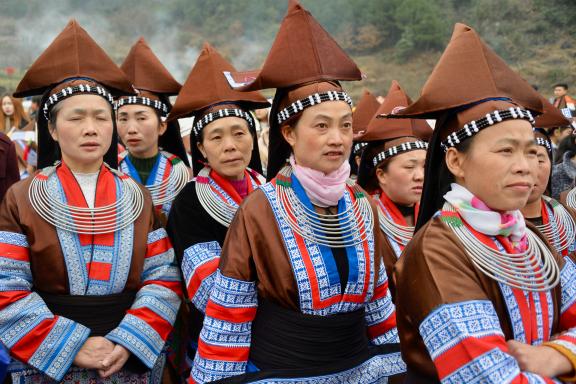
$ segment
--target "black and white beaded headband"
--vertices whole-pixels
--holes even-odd
[[[278,112],[277,116],[278,124],[281,124],[302,111],[307,108],[314,105],[329,101],[346,101],[352,108],[352,100],[347,93],[339,91],[328,91],[326,92],[313,94],[305,98],[296,101],[282,110]]]
[[[550,153],[552,152],[552,148],[551,145],[549,141],[543,138],[539,137],[537,137],[536,140],[536,144],[541,146],[545,147],[548,152]]]
[[[356,143],[353,147],[353,152],[354,154],[358,154],[360,152],[369,145],[368,144],[367,142],[358,142],[360,143]]]
[[[220,110],[210,113],[204,116],[195,123],[193,129],[195,135],[198,136],[203,128],[210,123],[221,118],[230,117],[238,117],[243,119],[247,121],[251,129],[255,129],[255,124],[252,115],[248,112],[241,109],[220,109]]]
[[[471,137],[483,129],[506,120],[517,119],[521,119],[529,121],[534,126],[534,119],[531,112],[528,110],[517,107],[510,107],[509,109],[503,110],[497,110],[490,113],[480,119],[469,122],[461,129],[452,133],[440,144],[445,153],[449,148],[457,145],[464,140]]]
[[[373,165],[375,166],[386,159],[402,153],[421,149],[426,150],[428,147],[428,143],[418,140],[419,141],[406,142],[390,148],[384,151],[380,152],[373,157]]]
[[[161,112],[162,116],[165,117],[168,115],[168,107],[166,104],[159,100],[152,99],[147,97],[131,96],[122,97],[115,102],[115,109],[118,110],[121,106],[126,105],[135,105],[133,104],[148,106],[153,108]]]
[[[104,87],[96,85],[82,84],[66,87],[54,94],[49,97],[46,101],[43,107],[43,112],[46,119],[50,119],[49,118],[50,111],[54,105],[63,100],[71,96],[81,94],[93,94],[101,96],[107,100],[114,108],[114,100],[112,95]]]

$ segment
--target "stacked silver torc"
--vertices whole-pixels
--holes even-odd
[[[233,205],[224,200],[214,191],[209,182],[199,182],[197,178],[203,178],[209,181],[211,168],[206,166],[198,173],[195,185],[196,192],[200,203],[207,213],[215,220],[224,226],[229,227],[238,208],[238,205],[234,204]],[[264,178],[259,178],[261,183],[265,182]]]
[[[60,229],[80,234],[100,234],[116,232],[125,228],[134,222],[141,214],[144,204],[144,196],[140,188],[135,181],[127,177],[120,177],[122,193],[121,197],[113,203],[102,207],[87,208],[70,205],[62,202],[48,190],[48,179],[55,173],[58,163],[54,166],[46,167],[39,174],[35,176],[30,185],[28,192],[30,201],[33,208],[44,220]],[[121,173],[112,169],[108,169],[117,176],[121,176]]]
[[[156,184],[148,185],[146,187],[150,192],[155,206],[160,206],[173,201],[180,191],[185,187],[189,180],[189,170],[181,160],[173,165],[172,171],[169,176],[169,177]],[[161,153],[166,157],[170,157],[171,155],[165,152]]]
[[[280,216],[288,223],[292,230],[308,241],[329,247],[340,248],[357,245],[366,241],[373,231],[373,225],[374,215],[367,196],[358,197],[355,202],[344,211],[336,214],[321,214],[305,206],[296,195],[293,188],[276,183],[276,191],[280,205]],[[289,181],[292,174],[292,166],[286,166],[278,173]],[[355,183],[349,179],[348,185],[356,189]]]
[[[511,287],[523,290],[538,292],[550,290],[560,283],[560,271],[556,260],[547,245],[533,232],[529,229],[526,230],[527,242],[527,250],[520,253],[509,253],[496,250],[478,240],[474,234],[463,223],[458,226],[448,220],[444,223],[452,230],[461,242],[472,262],[482,273],[495,280]],[[455,213],[456,211],[452,205],[446,202],[443,207],[444,211]]]
[[[559,251],[563,251],[569,248],[573,244],[576,239],[576,225],[569,212],[561,204],[557,203],[553,208],[554,217],[557,227],[554,226],[550,219],[548,224],[536,225],[537,229],[546,237],[551,244],[555,244],[556,240],[558,243]],[[552,198],[543,195],[543,198],[548,204],[552,204]]]
[[[406,246],[413,236],[415,226],[405,226],[396,223],[388,217],[380,205],[378,207],[379,218],[379,222],[381,230],[388,236],[394,239],[398,242],[403,246]]]

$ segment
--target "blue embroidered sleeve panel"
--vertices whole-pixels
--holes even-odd
[[[249,355],[251,340],[251,327],[256,314],[258,303],[255,279],[256,275],[250,253],[245,251],[251,249],[244,220],[243,211],[239,209],[231,225],[224,245],[219,267],[215,276],[213,286],[206,307],[205,317],[198,344],[198,350],[194,360],[189,383],[205,383],[245,373]]]
[[[174,252],[165,230],[162,228],[151,231],[148,235],[146,256],[141,277],[141,287],[137,293],[135,301],[117,328],[111,331],[106,337],[115,343],[122,345],[141,360],[147,367],[151,369],[162,352],[166,340],[172,329],[181,301],[181,287],[180,274],[174,258]]]
[[[44,373],[55,380],[60,381],[70,367],[76,355],[90,334],[89,329],[66,318],[53,315],[39,295],[32,291],[33,283],[28,242],[19,225],[19,215],[13,190],[9,190],[0,208],[0,342],[6,346],[12,356]]]
[[[366,321],[368,329],[368,334],[370,339],[373,344],[378,345],[395,343],[399,343],[399,339],[396,324],[396,315],[395,306],[392,302],[390,291],[388,287],[388,279],[383,260],[381,260],[378,276],[378,280],[375,286],[374,293],[370,302],[366,306]]]
[[[435,222],[422,229],[415,241],[407,249],[411,255],[418,254],[418,259],[413,257],[401,259],[397,271],[399,315],[398,321],[403,323],[402,330],[408,334],[412,332],[406,320],[407,316],[413,316],[420,335],[442,383],[483,382],[487,383],[558,382],[555,378],[544,377],[521,370],[517,361],[509,352],[506,340],[511,337],[505,335],[500,322],[510,318],[510,330],[513,334],[511,338],[532,345],[538,345],[551,339],[554,313],[552,292],[528,292],[497,283],[475,270],[468,258],[453,244],[456,240],[447,235],[446,230],[436,231],[440,226]],[[563,292],[567,281],[572,279],[571,268],[562,268]],[[403,298],[407,295],[414,300],[404,305]],[[420,277],[406,284],[409,275]],[[406,335],[401,334],[402,343],[407,340]],[[428,239],[423,249],[423,238]],[[429,236],[437,236],[433,242]],[[576,324],[564,324],[570,328]],[[571,296],[573,304],[573,294],[562,295]]]

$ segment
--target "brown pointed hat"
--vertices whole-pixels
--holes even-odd
[[[533,112],[542,113],[542,106],[538,94],[531,85],[510,68],[495,52],[486,45],[472,28],[463,24],[457,23],[454,28],[453,34],[449,43],[434,69],[422,89],[420,98],[405,109],[395,114],[399,116],[433,119],[447,111],[492,99],[506,100]]]
[[[289,0],[288,11],[284,18],[268,55],[261,70],[242,72],[227,72],[231,85],[243,90],[251,90],[273,88],[287,88],[306,83],[322,81],[340,81],[358,80],[362,78],[360,70],[352,60],[340,47],[337,43],[306,9],[301,6],[297,0]]]
[[[261,166],[254,118],[249,110],[269,107],[270,105],[265,97],[258,91],[242,92],[232,89],[229,85],[223,73],[225,71],[235,71],[234,67],[226,60],[208,43],[204,43],[203,49],[183,86],[168,117],[168,121],[189,116],[194,116],[193,128],[190,137],[193,162],[193,171],[195,175],[202,169],[203,157],[197,147],[197,143],[200,139],[202,129],[210,123],[220,118],[229,117],[238,117],[246,120],[253,134],[254,143],[251,161],[249,167],[261,173]]]
[[[404,137],[410,137],[415,138],[420,136],[417,133],[425,132],[427,130],[432,131],[426,120],[412,119],[392,119],[387,117],[398,112],[409,106],[412,102],[396,80],[393,80],[385,99],[369,122],[367,130],[364,134],[358,137],[357,140],[362,141],[370,141],[389,140]]]
[[[169,96],[178,94],[182,86],[173,77],[152,50],[143,37],[140,37],[136,43],[131,48],[127,56],[121,66],[121,68],[136,89]]]
[[[355,135],[361,135],[367,130],[368,124],[380,106],[380,104],[375,96],[368,90],[364,90],[362,95],[355,107],[353,114],[353,131]]]
[[[229,103],[241,105],[248,109],[254,109],[265,108],[269,106],[267,99],[258,91],[246,92],[242,92],[232,89],[228,83],[223,73],[226,71],[235,71],[235,68],[226,60],[209,43],[205,43],[196,62],[184,84],[177,98],[173,108],[168,118],[170,120],[185,117],[196,114],[200,111],[219,103]]]
[[[534,123],[534,114],[541,114],[543,109],[540,97],[530,84],[514,71],[492,50],[486,45],[472,28],[458,23],[455,27],[450,41],[434,69],[422,89],[420,98],[408,107],[389,117],[432,119],[436,119],[436,125],[430,141],[427,154],[425,179],[421,206],[416,230],[426,223],[442,205],[444,201],[443,196],[450,188],[449,179],[440,177],[445,167],[445,151],[452,147],[458,147],[463,142],[483,129],[510,119],[520,119]]]
[[[113,95],[126,94],[134,94],[134,90],[130,82],[122,71],[102,49],[75,20],[71,20],[64,29],[36,60],[27,71],[16,89],[15,96],[20,97],[43,94],[41,102],[42,112],[38,114],[38,169],[51,165],[58,160],[58,144],[52,138],[48,130],[48,120],[53,107],[60,102],[72,96],[83,94],[92,94],[104,97],[113,107]],[[117,165],[117,135],[113,135],[112,142],[108,151],[104,157],[104,161],[115,169]]]
[[[169,96],[178,94],[182,86],[173,77],[152,50],[143,37],[140,37],[130,50],[121,67],[123,71],[131,82],[137,92],[136,96],[125,95],[117,98],[115,103],[117,110],[124,105],[143,105],[155,109],[163,117],[167,117],[172,107]],[[175,120],[168,123],[167,129],[158,139],[158,145],[163,150],[175,155],[187,165],[189,165],[188,158],[181,135],[179,123]]]
[[[327,101],[344,101],[351,105],[353,100],[341,89],[339,81],[362,80],[362,74],[357,66],[335,41],[297,0],[289,0],[288,10],[261,70],[245,72],[237,72],[229,71],[224,73],[232,87],[244,91],[269,88],[277,88],[270,114],[270,134],[267,178],[272,179],[284,165],[291,152],[291,148],[281,135],[280,126],[288,124],[306,108]]]
[[[547,100],[541,96],[541,99],[543,107],[543,114],[536,117],[535,122],[535,127],[548,129],[552,128],[568,126],[570,125],[570,120],[565,117],[561,110],[555,107]]]
[[[23,97],[42,94],[67,79],[76,78],[86,78],[91,79],[106,87],[111,92],[117,94],[133,94],[134,92],[130,82],[122,71],[102,49],[75,20],[71,20],[64,29],[30,67],[20,82],[14,94],[17,97]]]

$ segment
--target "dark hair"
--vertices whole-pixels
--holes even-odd
[[[555,164],[560,164],[563,162],[563,158],[565,153],[570,152],[574,155],[576,155],[576,136],[570,135],[560,141],[557,148],[556,153],[556,157]]]
[[[41,102],[42,97],[39,95],[35,95],[37,96],[32,96],[31,101],[33,103],[37,104],[39,107]]]
[[[554,134],[556,130],[560,130],[561,132],[567,129],[573,129],[568,125],[565,126],[555,127],[549,129],[548,132],[549,132],[548,135],[549,136]]]
[[[444,202],[443,196],[450,190],[450,184],[455,181],[453,174],[449,171],[445,161],[445,154],[440,145],[442,139],[440,136],[443,126],[450,120],[450,115],[445,115],[440,117],[437,121],[436,127],[430,140],[428,150],[426,155],[424,184],[418,219],[414,230],[417,231],[429,221],[433,216],[442,206]],[[462,153],[467,153],[470,149],[476,137],[473,136],[464,140],[454,148]]]
[[[565,89],[566,90],[568,89],[568,85],[565,83],[558,83],[554,85],[554,88],[559,87],[561,87]]]
[[[381,169],[387,171],[390,162],[390,158],[383,161],[376,166],[373,166],[373,159],[384,147],[387,141],[376,141],[368,144],[368,145],[363,151],[361,157],[360,165],[358,169],[358,176],[357,181],[360,186],[369,193],[373,193],[379,189],[379,184],[376,175],[376,170]]]

